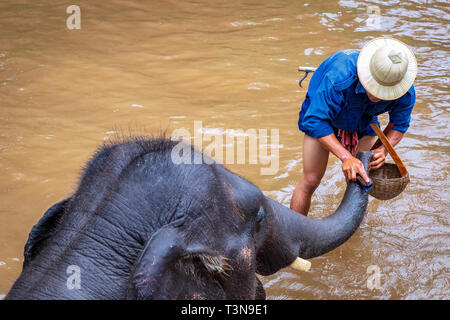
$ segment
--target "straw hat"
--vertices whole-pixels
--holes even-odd
[[[361,83],[367,92],[382,100],[394,100],[404,95],[411,87],[415,79],[417,72],[417,63],[414,54],[408,46],[401,41],[391,38],[380,37],[370,41],[361,49],[357,63],[357,71],[359,79]]]

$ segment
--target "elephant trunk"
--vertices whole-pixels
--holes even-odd
[[[266,197],[266,203],[270,204],[274,217],[274,222],[270,227],[277,236],[271,240],[271,247],[279,246],[284,253],[279,267],[284,267],[290,264],[295,260],[297,256],[306,259],[316,257],[326,253],[338,247],[351,237],[362,221],[368,204],[368,191],[358,183],[350,181],[347,186],[343,199],[336,211],[331,215],[323,219],[311,219],[300,214],[271,199]],[[357,156],[362,162],[367,172],[370,160],[373,154],[372,152],[359,152]]]

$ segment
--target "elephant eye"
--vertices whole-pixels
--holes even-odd
[[[261,225],[265,217],[265,212],[263,208],[261,206],[256,216],[256,232],[259,232]]]

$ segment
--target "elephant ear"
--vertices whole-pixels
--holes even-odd
[[[209,252],[204,246],[186,247],[181,231],[175,225],[170,224],[156,231],[145,246],[135,266],[127,292],[127,299],[154,299],[158,300],[179,299],[225,299],[225,294],[221,285],[221,279],[225,276],[228,269],[226,259],[219,255]]]
[[[38,222],[32,229],[29,235],[29,237],[24,249],[24,266],[28,265],[39,252],[42,247],[44,242],[55,234],[57,227],[58,223],[63,215],[65,207],[70,199],[70,197],[57,203],[52,206],[45,212],[43,216]]]

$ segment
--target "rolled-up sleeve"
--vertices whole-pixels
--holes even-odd
[[[336,90],[327,77],[325,77],[315,92],[310,95],[310,105],[304,116],[302,124],[306,134],[314,138],[320,138],[328,135],[334,132],[331,122],[342,108],[343,97],[342,92]]]
[[[395,123],[392,129],[400,132],[405,133],[408,129],[410,124],[411,116],[412,111],[416,100],[415,91],[413,85],[410,90],[403,96],[399,98],[398,102],[389,112],[390,122]]]

